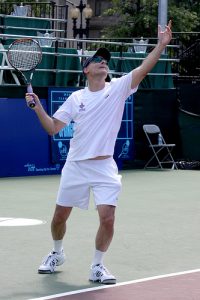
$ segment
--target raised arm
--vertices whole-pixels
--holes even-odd
[[[161,27],[159,24],[158,29],[158,43],[154,49],[145,59],[140,66],[132,71],[132,88],[134,88],[139,85],[139,84],[155,65],[159,59],[162,53],[165,48],[169,43],[172,37],[171,26],[171,19],[163,32],[161,29]]]
[[[33,93],[31,94],[27,93],[25,97],[25,98],[27,102],[31,100],[33,95],[36,104],[34,108],[32,108],[35,112],[36,113],[41,124],[45,130],[49,135],[53,135],[59,132],[66,124],[56,119],[50,117],[46,112],[41,104],[39,99],[37,95]]]

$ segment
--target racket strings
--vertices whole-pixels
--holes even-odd
[[[39,46],[35,41],[31,40],[20,40],[15,43],[13,43],[11,48],[10,49],[8,54],[11,65],[17,69],[24,70],[31,70],[35,68],[41,60],[41,50]]]

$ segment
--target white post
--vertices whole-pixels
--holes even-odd
[[[159,0],[158,15],[158,24],[161,25],[163,31],[165,29],[165,25],[167,25],[168,13],[168,0]]]
[[[163,31],[164,29],[165,31],[165,25],[167,25],[168,13],[168,0],[159,0],[158,13],[158,25],[160,25]],[[166,49],[162,52],[165,53],[166,53]]]

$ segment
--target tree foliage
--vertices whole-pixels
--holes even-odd
[[[117,19],[117,23],[109,26],[103,30],[103,36],[108,38],[113,37],[137,37],[141,36],[146,37],[152,37],[157,35],[158,13],[158,8],[159,0],[112,0],[112,8],[109,9],[104,13],[108,16],[115,16]],[[186,0],[168,0],[168,18],[172,19],[173,25],[173,31],[177,32],[181,32],[200,31],[200,1]]]

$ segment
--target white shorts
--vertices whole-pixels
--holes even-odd
[[[69,161],[66,162],[62,170],[62,174],[56,203],[61,206],[70,207],[78,207],[82,209],[88,209],[89,203],[90,194],[90,190],[92,190],[94,197],[95,204],[96,206],[104,204],[116,206],[119,193],[121,189],[121,175],[118,174],[118,169],[116,164],[112,156],[111,158],[100,160]]]

